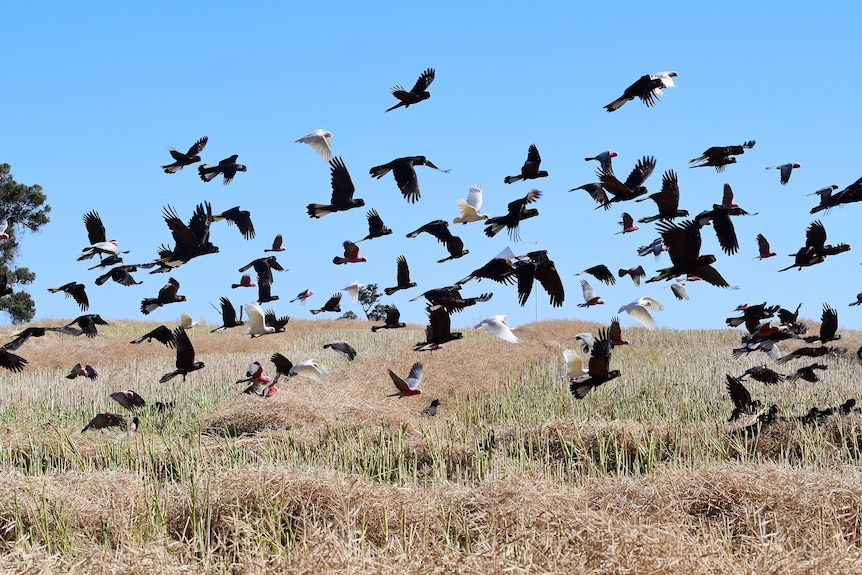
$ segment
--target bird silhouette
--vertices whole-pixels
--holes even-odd
[[[200,361],[195,361],[195,350],[184,328],[180,326],[174,329],[173,334],[173,342],[176,353],[175,371],[167,373],[160,378],[159,383],[165,383],[178,375],[182,376],[184,382],[188,374],[194,371],[199,370],[205,367],[204,362]]]
[[[504,183],[509,184],[522,180],[535,179],[548,176],[548,172],[543,170],[538,170],[542,159],[535,144],[531,144],[528,149],[528,153],[527,158],[522,167],[519,175],[507,176],[504,179]]]
[[[71,297],[79,306],[82,311],[87,311],[89,308],[89,300],[85,290],[85,285],[77,282],[70,282],[56,288],[47,288],[50,293],[64,292],[67,299]]]
[[[232,180],[238,172],[247,172],[247,166],[237,163],[238,155],[236,154],[222,160],[216,165],[212,165],[204,164],[198,167],[198,171],[200,179],[205,182],[209,182],[220,174],[223,176],[223,184],[226,185],[230,184]]]
[[[322,204],[312,203],[307,205],[307,213],[312,218],[320,218],[334,212],[345,211],[365,205],[364,199],[354,198],[355,188],[347,168],[340,157],[334,157],[330,162],[332,195],[329,204]]]
[[[413,104],[417,103],[430,98],[430,94],[427,89],[435,78],[435,68],[427,68],[419,77],[413,87],[408,92],[400,85],[394,86],[391,90],[392,95],[400,101],[397,104],[385,110],[386,113],[402,106],[406,108]]]
[[[199,154],[203,151],[208,141],[208,136],[203,136],[192,145],[185,154],[182,153],[172,148],[169,151],[175,162],[162,166],[163,171],[170,174],[178,172],[184,167],[201,161]]]
[[[310,313],[314,315],[324,312],[334,312],[339,313],[341,312],[340,303],[342,297],[342,293],[338,292],[329,298],[325,304],[320,308],[310,310]]]
[[[450,260],[459,258],[469,253],[469,250],[464,250],[464,244],[460,237],[453,235],[449,229],[449,222],[439,219],[427,223],[406,235],[407,238],[414,238],[424,231],[434,237],[441,243],[443,243],[450,255],[438,261],[438,263],[443,263]]]
[[[609,366],[612,353],[612,345],[606,329],[602,327],[592,347],[588,367],[588,375],[570,380],[570,391],[576,399],[584,399],[589,391],[604,383],[620,376],[621,372],[617,370],[610,370]]]
[[[166,285],[160,289],[156,298],[144,298],[141,302],[140,310],[145,316],[160,307],[168,304],[186,301],[186,296],[177,294],[180,285],[178,281],[171,277]]]
[[[370,327],[372,332],[376,332],[382,329],[397,329],[406,327],[406,323],[400,321],[400,312],[396,306],[391,304],[384,306],[385,314],[384,324]]]
[[[734,156],[743,154],[746,149],[753,148],[756,142],[752,140],[744,142],[742,145],[722,146],[713,146],[704,151],[701,156],[694,158],[689,161],[689,168],[704,167],[714,167],[717,173],[723,172],[726,166],[738,162]]]
[[[506,215],[500,216],[492,217],[485,220],[485,234],[489,237],[493,237],[504,228],[506,228],[510,239],[514,241],[520,241],[519,226],[520,222],[526,219],[534,217],[539,215],[539,211],[535,208],[527,209],[526,205],[534,202],[541,197],[541,191],[537,189],[533,189],[525,196],[509,202]]]
[[[394,177],[398,187],[405,199],[410,203],[415,203],[420,197],[420,191],[418,182],[418,178],[415,171],[415,166],[426,166],[445,173],[449,173],[449,170],[442,170],[435,165],[424,156],[411,156],[405,157],[397,158],[385,164],[373,167],[369,171],[372,177],[379,179],[391,171]]]
[[[391,234],[392,230],[385,226],[384,222],[375,209],[371,209],[366,214],[369,230],[368,235],[357,241],[369,240]]]
[[[664,89],[676,86],[673,80],[678,74],[674,71],[669,71],[653,74],[643,75],[637,80],[625,89],[622,95],[604,107],[608,112],[612,112],[620,108],[627,102],[635,98],[639,98],[648,108],[653,106],[659,101],[659,97],[663,92]]]
[[[410,280],[410,274],[408,264],[406,259],[403,255],[399,255],[396,259],[397,271],[397,284],[396,286],[384,288],[384,293],[387,295],[391,295],[402,289],[409,289],[413,287],[416,287],[417,283]]]

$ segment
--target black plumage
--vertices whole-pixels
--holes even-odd
[[[539,211],[534,208],[526,208],[527,204],[533,203],[541,197],[541,191],[537,189],[533,189],[525,196],[509,202],[506,215],[488,218],[485,222],[485,234],[489,237],[493,237],[504,228],[506,228],[510,239],[514,241],[520,241],[519,227],[519,223],[523,220],[531,218],[539,215]]]
[[[191,146],[185,154],[172,148],[169,151],[175,162],[161,167],[165,173],[171,174],[180,171],[183,167],[202,161],[199,155],[208,142],[208,136],[203,136]]]
[[[331,195],[330,204],[320,204],[312,203],[307,205],[307,213],[312,218],[320,218],[332,213],[364,206],[364,199],[354,199],[355,188],[347,168],[340,157],[335,157],[330,160],[332,194]]]
[[[531,144],[528,149],[528,153],[527,158],[522,167],[519,175],[504,177],[504,183],[509,184],[522,180],[535,179],[548,176],[548,172],[544,170],[539,170],[541,158],[537,148],[535,144]]]
[[[400,255],[396,258],[397,272],[397,284],[396,286],[384,288],[384,293],[387,295],[391,295],[400,290],[416,287],[417,283],[410,280],[410,274],[408,264],[405,256]]]
[[[85,285],[77,282],[70,282],[56,288],[47,288],[50,293],[65,292],[66,299],[70,297],[80,306],[81,311],[87,311],[89,307],[89,300],[85,290]]]
[[[369,171],[371,176],[379,179],[391,171],[394,177],[398,187],[405,199],[410,203],[415,203],[420,197],[420,191],[418,182],[418,178],[415,171],[415,166],[426,166],[442,172],[448,173],[449,170],[442,170],[435,165],[424,156],[413,156],[397,158],[385,164],[373,167]]]
[[[430,98],[430,94],[427,89],[435,78],[435,68],[427,68],[419,77],[413,87],[408,91],[399,85],[394,86],[391,90],[392,95],[400,101],[397,104],[384,111],[388,112],[402,106],[406,108],[413,104],[417,103]]]
[[[424,231],[434,237],[445,246],[450,255],[448,257],[438,260],[437,263],[443,263],[450,260],[459,258],[469,253],[469,250],[464,249],[464,244],[461,238],[452,234],[449,228],[449,222],[439,219],[427,223],[406,235],[407,238],[414,238]]]
[[[238,172],[247,172],[247,166],[237,163],[238,155],[235,154],[222,160],[216,166],[204,164],[198,167],[198,172],[201,180],[205,182],[209,182],[220,174],[223,176],[223,184],[226,185],[230,184],[232,180]]]
[[[173,340],[176,353],[175,371],[167,373],[160,378],[159,382],[164,383],[176,376],[181,375],[184,382],[189,373],[206,367],[202,361],[195,361],[195,350],[184,328],[181,326],[174,329],[173,334]]]

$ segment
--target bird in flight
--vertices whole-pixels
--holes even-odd
[[[238,155],[235,154],[222,160],[216,166],[204,164],[198,167],[198,172],[202,181],[207,182],[212,181],[220,172],[223,176],[223,185],[229,185],[237,172],[247,172],[247,166],[237,163]]]
[[[402,86],[398,85],[394,86],[391,90],[392,95],[400,101],[398,103],[384,111],[388,112],[402,106],[406,108],[411,105],[430,98],[430,94],[427,89],[435,78],[435,70],[432,68],[427,68],[419,77],[410,91],[406,91]]]
[[[653,107],[659,100],[659,96],[663,94],[663,89],[675,86],[673,78],[678,76],[677,72],[673,71],[661,72],[642,76],[627,88],[621,96],[604,107],[608,112],[612,112],[620,108],[627,102],[639,97],[647,107]]]
[[[526,160],[522,167],[519,175],[507,176],[504,179],[504,183],[509,184],[523,180],[540,178],[548,176],[548,172],[543,170],[538,170],[542,159],[535,144],[531,144],[528,149],[528,155]]]
[[[300,144],[308,144],[323,160],[328,162],[332,159],[332,155],[330,146],[331,132],[322,129],[318,129],[294,141]]]
[[[199,155],[208,142],[208,136],[203,136],[191,146],[185,154],[182,153],[172,148],[169,151],[175,162],[161,167],[165,173],[171,174],[180,171],[183,167],[202,161]]]

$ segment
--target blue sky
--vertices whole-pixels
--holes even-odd
[[[97,273],[75,259],[88,243],[81,216],[96,209],[132,264],[153,260],[159,245],[173,241],[160,213],[169,204],[187,221],[197,203],[209,200],[217,213],[237,205],[251,212],[258,237],[248,242],[223,222],[213,224],[211,238],[221,253],[194,260],[173,273],[189,301],[164,307],[147,317],[170,323],[184,310],[197,319],[219,320],[211,305],[226,295],[238,306],[256,298],[256,292],[230,289],[241,266],[262,255],[276,233],[284,234],[287,250],[277,256],[288,271],[277,274],[273,292],[282,298],[265,306],[295,318],[312,318],[308,312],[351,281],[395,285],[395,257],[404,253],[418,287],[382,300],[399,306],[406,321],[425,323],[424,304],[407,300],[424,290],[453,283],[509,246],[517,253],[546,248],[565,282],[566,303],[552,309],[544,292],[539,293],[538,317],[608,321],[619,307],[644,294],[657,298],[667,308],[654,316],[660,328],[719,328],[739,303],[767,301],[793,307],[802,302],[802,316],[818,318],[824,301],[838,308],[841,327],[862,329],[862,309],[846,307],[862,289],[857,204],[810,216],[818,198],[806,195],[828,184],[844,187],[859,178],[858,44],[855,26],[862,10],[851,3],[836,11],[810,12],[770,3],[729,3],[686,8],[623,2],[566,7],[497,3],[493,11],[460,2],[361,5],[261,3],[252,8],[224,2],[60,6],[34,2],[6,7],[0,46],[4,55],[3,126],[0,155],[19,182],[42,185],[52,208],[51,222],[36,234],[19,234],[21,264],[38,274],[30,289],[40,318],[73,318],[80,313],[73,301],[46,290],[74,280],[86,283],[92,310],[109,319],[141,319],[140,300],[155,295],[169,276],[138,271],[139,286],[93,285]],[[657,237],[652,223],[629,235],[615,235],[622,211],[641,217],[656,213],[653,202],[624,203],[604,212],[585,193],[566,190],[594,180],[596,164],[582,159],[609,148],[618,152],[614,170],[622,180],[642,155],[655,155],[658,164],[646,187],[658,192],[663,171],[674,168],[680,178],[681,206],[694,214],[720,200],[723,183],[732,185],[739,205],[758,216],[735,219],[741,252],[724,256],[710,228],[704,229],[702,253],[715,253],[719,270],[737,291],[690,283],[690,302],[675,301],[666,282],[635,286],[626,278],[611,287],[589,280],[607,303],[585,310],[577,272],[602,262],[614,270],[642,263],[649,277],[669,259],[638,258],[635,249]],[[407,240],[404,234],[431,220],[456,217],[455,203],[475,183],[484,186],[484,213],[503,215],[508,202],[538,186],[540,216],[522,223],[520,245],[502,234],[487,239],[480,224],[450,226],[471,252],[465,258],[437,265],[446,250],[427,234]],[[296,139],[320,127],[331,131],[333,152],[343,158],[366,208],[311,220],[304,206],[330,199],[329,166]],[[195,165],[171,176],[162,172],[172,146],[183,151],[202,135],[210,137],[202,161],[212,164],[235,153],[248,168],[228,186],[199,180]],[[484,281],[465,285],[465,296],[493,290],[494,299],[453,316],[453,326],[473,325],[487,315],[505,313],[514,327],[535,319],[534,300],[519,307],[515,288]],[[812,268],[777,273],[804,242],[806,226],[820,217],[832,243],[849,242],[854,249]],[[391,176],[373,180],[368,168],[410,155],[424,155],[449,174],[418,167],[422,199],[408,205]],[[677,70],[676,83],[653,109],[634,101],[611,114],[602,109],[640,75]],[[375,207],[394,234],[360,244],[368,263],[332,265],[344,239],[358,240],[367,233],[365,211]],[[688,161],[710,146],[738,144],[753,139],[758,144],[720,175],[710,168],[688,169]],[[388,92],[395,83],[409,88],[427,66],[437,69],[429,100],[384,114],[396,101]],[[518,172],[531,142],[538,146],[548,178],[505,186],[503,177]],[[802,164],[785,187],[764,167],[792,161]],[[779,257],[756,261],[756,233],[765,233]],[[287,302],[306,287],[316,293],[305,305]],[[362,310],[344,299],[342,309]]]

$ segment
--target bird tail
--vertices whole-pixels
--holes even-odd
[[[618,109],[624,105],[628,100],[624,98],[620,98],[616,100],[603,107],[609,112],[612,112]]]
[[[141,303],[141,312],[145,315],[147,315],[156,309],[161,305],[156,298],[144,298]]]
[[[203,182],[208,182],[215,178],[218,174],[217,166],[204,164],[198,167],[199,176]]]
[[[578,399],[583,399],[592,388],[589,382],[583,382],[576,380],[572,380],[570,384],[570,390],[574,397]]]
[[[88,248],[84,248],[82,251],[82,255],[78,257],[76,261],[81,261],[85,260],[90,259],[96,254],[96,251],[89,247]],[[86,251],[89,250],[91,251]]]
[[[322,308],[316,308],[318,309],[314,309],[310,310],[310,313],[314,315],[316,315],[324,311]]]
[[[307,207],[307,212],[310,217],[315,218],[320,218],[333,212],[331,205],[319,204],[309,204]]]
[[[379,330],[384,328],[386,326],[372,326],[371,329],[371,331],[376,333]]]
[[[337,265],[348,263],[346,259],[338,256],[334,256],[332,262]]]
[[[488,224],[485,229],[485,234],[489,237],[493,237],[506,226],[503,224]]]
[[[397,287],[390,287],[384,288],[384,293],[387,295],[391,295],[396,292],[402,288],[395,286]]]
[[[506,176],[504,179],[504,183],[509,184],[519,181],[523,180],[523,178],[520,174],[515,176]]]

